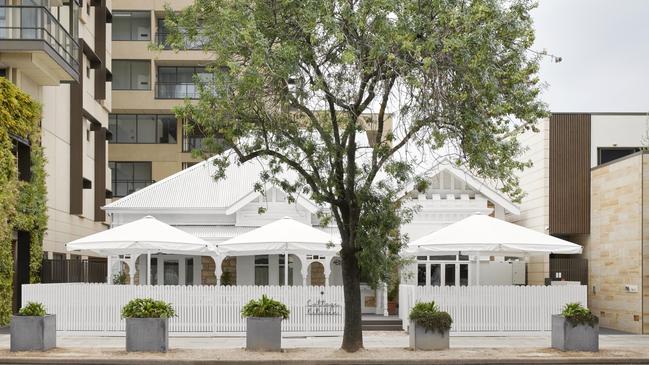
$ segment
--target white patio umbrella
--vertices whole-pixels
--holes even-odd
[[[334,255],[339,251],[340,247],[338,238],[306,224],[297,221],[289,217],[285,217],[251,231],[235,237],[218,244],[216,248],[219,255],[228,256],[242,256],[266,254],[284,254],[286,266],[284,265],[285,273],[284,280],[288,281],[288,254]]]
[[[543,255],[552,253],[561,254],[579,254],[583,251],[581,246],[537,231],[485,215],[473,215],[411,242],[405,252],[410,255],[424,255],[434,253],[459,253],[479,255],[526,256]]]
[[[180,254],[184,255],[198,253],[210,252],[210,244],[202,239],[185,232],[160,221],[151,216],[147,216],[138,220],[75,240],[66,244],[66,250],[71,251],[80,251],[84,250],[96,252],[101,255],[134,255],[147,254],[147,283],[150,283],[150,253]]]

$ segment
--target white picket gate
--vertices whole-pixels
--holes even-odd
[[[22,302],[35,301],[43,303],[49,313],[57,314],[57,331],[78,335],[123,335],[125,330],[125,322],[120,315],[121,309],[130,299],[148,297],[172,303],[178,316],[170,320],[170,336],[238,336],[245,333],[245,319],[240,316],[241,307],[251,299],[255,299],[265,294],[286,304],[291,311],[289,319],[282,322],[282,330],[285,335],[338,335],[342,333],[344,325],[344,303],[343,288],[339,286],[183,286],[149,286],[70,283],[63,284],[35,284],[23,285],[22,294]]]
[[[441,310],[446,311],[453,317],[451,332],[456,335],[498,335],[527,334],[551,330],[551,315],[560,313],[565,303],[578,302],[587,305],[587,287],[580,285],[549,286],[423,286],[399,285],[399,315],[403,322],[403,328],[407,329],[409,312],[415,302],[422,302],[435,301]]]

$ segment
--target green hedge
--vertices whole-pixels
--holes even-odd
[[[0,326],[9,323],[12,312],[12,306],[14,265],[12,253],[13,230],[29,231],[31,235],[30,260],[30,282],[38,282],[40,278],[40,268],[42,257],[42,243],[47,224],[46,192],[45,181],[45,160],[40,142],[40,121],[41,109],[38,103],[4,77],[0,77],[0,218],[0,278]],[[30,141],[32,165],[30,182],[19,181],[16,160],[12,152],[13,148],[12,136],[16,136]]]

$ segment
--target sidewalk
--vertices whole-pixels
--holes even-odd
[[[601,352],[595,354],[587,353],[561,352],[550,349],[550,336],[528,337],[451,337],[451,349],[446,351],[428,352],[416,352],[408,350],[408,336],[402,332],[366,332],[364,338],[366,350],[353,354],[348,354],[338,350],[341,342],[341,337],[283,338],[283,346],[286,350],[281,353],[254,353],[243,350],[245,338],[206,338],[198,337],[170,338],[171,351],[165,354],[135,353],[125,353],[123,337],[78,337],[58,336],[56,349],[43,353],[28,352],[14,353],[9,352],[9,335],[0,334],[0,363],[152,364],[179,363],[206,364],[235,364],[272,363],[331,364],[338,363],[361,364],[414,364],[451,363],[455,364],[516,363],[530,364],[535,363],[618,363],[649,364],[649,336],[631,335],[600,335]]]

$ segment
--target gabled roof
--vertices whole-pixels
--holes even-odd
[[[471,174],[455,167],[446,162],[443,162],[438,165],[433,173],[425,174],[429,179],[445,171],[449,173],[460,180],[465,182],[471,189],[485,196],[489,200],[495,204],[503,207],[508,212],[515,215],[520,215],[520,208],[497,190],[489,186]],[[406,193],[415,189],[414,183],[410,183],[405,190]]]
[[[243,164],[232,163],[226,170],[224,179],[216,181],[214,177],[217,168],[212,164],[212,159],[208,159],[159,181],[109,204],[103,208],[108,211],[132,210],[141,209],[155,210],[174,209],[205,209],[222,211],[226,214],[232,214],[261,195],[254,188],[263,169],[262,162],[254,161]],[[317,210],[318,206],[303,198],[298,198],[296,202],[314,214]]]
[[[254,186],[259,180],[259,176],[263,169],[262,161],[253,161],[242,164],[233,163],[225,170],[225,178],[218,181],[214,179],[216,168],[212,163],[212,159],[208,159],[124,197],[105,206],[104,209],[110,212],[131,210],[148,210],[199,209],[219,211],[227,215],[234,213],[259,197],[260,193],[255,191]],[[507,198],[472,175],[445,163],[439,165],[434,173],[427,175],[431,178],[443,171],[447,171],[467,184],[471,189],[482,194],[492,202],[503,207],[507,211],[515,215],[520,215],[520,209]],[[317,213],[319,208],[313,201],[303,196],[298,196],[295,202],[312,213]],[[408,192],[414,190],[414,183],[404,191]]]

